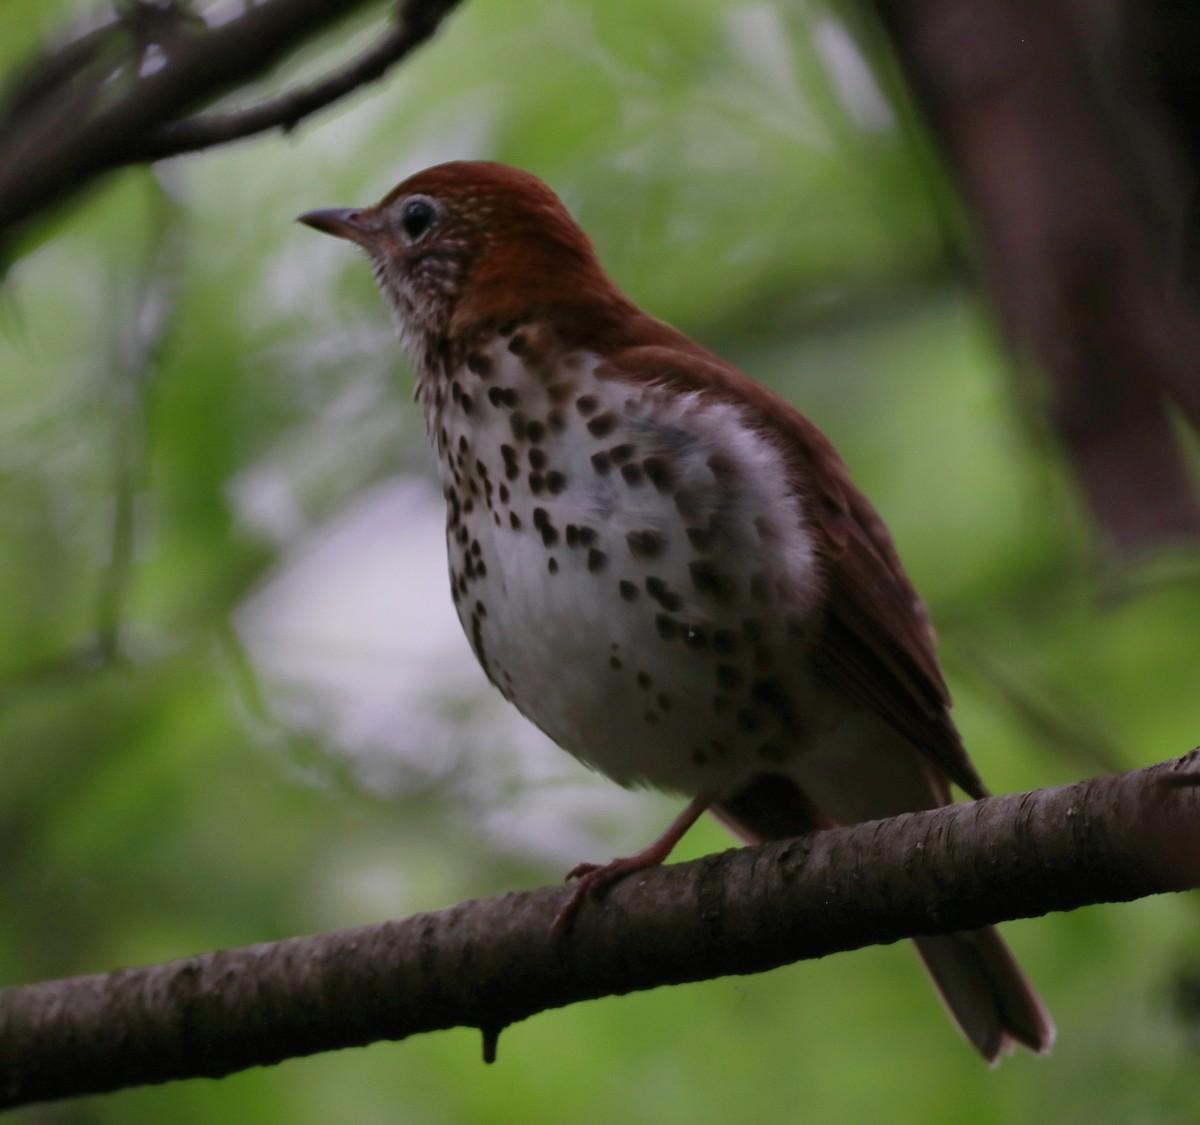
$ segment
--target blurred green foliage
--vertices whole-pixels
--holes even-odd
[[[5,984],[89,972],[393,916],[555,879],[570,865],[644,843],[677,804],[593,778],[510,719],[468,665],[450,617],[430,464],[405,369],[363,262],[291,221],[309,207],[369,202],[418,166],[455,157],[503,159],[544,176],[592,234],[611,273],[635,299],[778,388],[827,430],[887,519],[938,623],[961,728],[994,789],[1031,788],[1183,753],[1196,740],[1198,586],[1149,582],[1134,596],[1106,602],[1064,468],[1040,438],[981,299],[963,282],[950,232],[961,226],[950,191],[902,97],[871,75],[892,73],[874,34],[837,5],[681,0],[470,0],[424,53],[389,79],[299,131],[115,176],[47,223],[0,293],[0,865],[0,975]],[[595,1003],[541,1016],[504,1033],[496,1066],[481,1065],[478,1037],[463,1031],[288,1063],[278,1068],[26,1110],[13,1119],[30,1122],[486,1123],[812,1121],[1193,1122],[1200,1114],[1196,1027],[1172,1000],[1196,970],[1197,900],[1179,896],[1011,925],[1005,929],[1058,1020],[1061,1042],[1050,1060],[1017,1057],[989,1073],[952,1032],[906,947],[873,949],[768,974]],[[0,58],[10,66],[72,9],[40,0],[8,0],[0,17]],[[729,845],[715,824],[687,838],[681,858]]]

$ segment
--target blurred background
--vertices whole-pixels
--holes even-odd
[[[638,849],[679,809],[674,798],[621,791],[546,742],[488,687],[461,636],[446,589],[441,500],[407,368],[362,257],[292,221],[308,208],[369,203],[416,169],[449,158],[502,159],[547,179],[594,239],[608,271],[632,298],[782,393],[827,431],[883,514],[936,621],[961,731],[983,775],[998,793],[1054,785],[1183,753],[1197,742],[1199,582],[1176,567],[1101,567],[1071,474],[1037,418],[1037,381],[1018,371],[964,259],[962,209],[878,34],[856,5],[735,0],[469,0],[424,50],[388,77],[295,130],[115,174],[44,221],[10,266],[0,297],[0,974],[4,984],[93,972],[399,916],[559,879],[572,865]],[[765,974],[579,1005],[507,1029],[494,1067],[481,1064],[479,1035],[462,1030],[290,1062],[274,1068],[28,1109],[11,1119],[31,1123],[614,1122],[1194,1122],[1200,1114],[1200,900],[1178,895],[1006,925],[1005,932],[1059,1023],[1052,1058],[1015,1057],[989,1072],[951,1029],[907,945],[864,950]],[[7,0],[0,15],[0,66],[13,67],[83,7],[60,0]],[[291,73],[315,72],[377,31],[366,15],[311,46]],[[731,845],[718,826],[703,823],[676,852],[681,860]]]

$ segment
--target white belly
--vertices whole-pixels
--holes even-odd
[[[788,762],[832,717],[820,714],[810,682],[798,673],[807,641],[802,619],[817,581],[803,513],[787,483],[781,457],[768,441],[746,427],[738,406],[596,375],[596,358],[582,355],[557,365],[554,378],[531,378],[501,336],[478,350],[476,362],[456,375],[437,407],[423,386],[431,430],[442,447],[451,579],[460,620],[487,675],[513,703],[563,748],[623,784],[647,784],[688,793],[723,791],[752,774]]]

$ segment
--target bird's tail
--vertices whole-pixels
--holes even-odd
[[[1055,1026],[1049,1014],[994,926],[974,931],[914,938],[917,951],[950,1016],[965,1036],[990,1064],[995,1064],[1002,1054],[1010,1053],[1019,1042],[1039,1054],[1048,1054],[1055,1040]]]
[[[968,1040],[991,1066],[1019,1043],[1042,1055],[1049,1052],[1055,1040],[1055,1028],[1051,1017],[997,931],[990,927],[979,930],[914,938],[916,948],[950,1016]],[[791,780],[778,775],[765,775],[709,810],[729,829],[749,843],[785,838],[833,826],[837,823],[814,806]]]

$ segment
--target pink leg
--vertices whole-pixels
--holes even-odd
[[[713,795],[701,794],[694,798],[658,838],[645,848],[632,856],[615,859],[606,864],[580,863],[567,874],[567,880],[578,879],[578,883],[556,914],[550,931],[554,937],[560,937],[570,929],[579,909],[586,898],[601,891],[625,875],[660,865],[665,861],[683,836],[709,807],[714,799]]]

